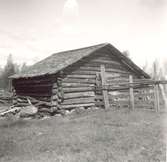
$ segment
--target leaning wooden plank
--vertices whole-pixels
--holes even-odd
[[[96,88],[92,87],[83,87],[79,88],[81,87],[78,87],[74,88],[63,88],[64,93],[78,92],[86,92],[84,91],[88,92],[86,91],[92,91]]]
[[[87,97],[83,98],[79,98],[69,99],[63,101],[62,105],[66,105],[77,104],[81,104],[85,103],[83,104],[88,103],[94,103],[95,101],[95,97]]]
[[[80,104],[66,105],[61,105],[61,108],[64,109],[68,109],[80,107],[90,107],[95,106],[95,103],[89,103],[87,104]]]
[[[65,93],[64,95],[64,99],[76,98],[87,97],[95,96],[95,93],[93,92],[79,92],[81,93],[77,92],[79,93]]]

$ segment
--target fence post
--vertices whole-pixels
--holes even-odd
[[[160,108],[159,105],[160,107],[159,98],[159,92],[158,88],[159,88],[157,83],[154,83],[154,104],[156,112],[158,112]]]
[[[106,84],[106,80],[105,67],[104,65],[101,65],[100,69],[101,67],[101,73],[102,87],[102,92],[104,100],[104,103],[105,109],[109,109],[110,105],[109,103],[108,92],[106,89],[103,89]]]
[[[130,107],[133,111],[134,109],[134,96],[133,85],[130,83],[133,83],[133,77],[131,74],[129,77],[129,81],[130,85],[129,83],[130,87],[129,89],[130,99]]]

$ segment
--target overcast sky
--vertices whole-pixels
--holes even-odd
[[[24,62],[31,64],[52,54],[59,51],[82,47],[107,42],[112,44],[121,51],[128,50],[133,61],[140,66],[144,65],[146,61],[150,62],[157,58],[161,60],[167,59],[167,0],[0,0],[0,66],[4,65],[7,57],[9,53],[12,53],[15,62],[20,64]]]

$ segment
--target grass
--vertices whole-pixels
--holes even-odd
[[[149,111],[137,110],[130,112],[127,110],[109,111],[99,110],[92,111],[86,111],[81,114],[76,114],[74,113],[65,117],[54,117],[43,120],[19,120],[14,122],[8,123],[10,121],[0,120],[0,162],[45,162],[47,161],[52,162],[165,162],[166,158],[165,154],[166,152],[165,137],[166,129],[165,127],[166,113],[157,113]]]

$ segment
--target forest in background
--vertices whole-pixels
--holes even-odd
[[[26,63],[21,64],[23,65],[19,65],[15,63],[14,63],[13,59],[12,54],[9,54],[6,61],[6,65],[3,67],[0,66],[0,89],[4,90],[8,90],[9,86],[9,76],[12,76],[10,75],[21,73],[25,71],[28,67],[26,64]]]

